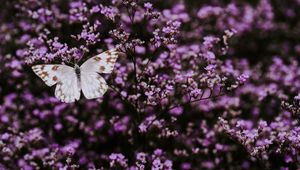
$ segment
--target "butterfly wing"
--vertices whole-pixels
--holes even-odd
[[[114,66],[119,54],[122,54],[119,52],[115,50],[117,49],[113,49],[104,52],[89,59],[80,66],[81,70],[84,70],[85,72],[100,73],[111,73],[114,67]]]
[[[104,95],[108,88],[108,86],[103,77],[98,74],[101,73],[111,73],[113,70],[116,61],[120,52],[118,52],[114,49],[112,49],[104,52],[89,59],[80,66],[81,74],[81,85],[84,96],[88,99],[91,99],[100,97]]]
[[[54,64],[55,65],[36,65],[32,67],[33,70],[35,74],[41,78],[48,86],[52,86],[56,84],[55,95],[60,101],[68,103],[74,102],[75,100],[79,100],[80,96],[80,90],[81,90],[79,82],[75,72],[74,68],[70,67],[70,66]]]
[[[84,96],[88,99],[92,99],[100,97],[104,95],[108,88],[108,86],[104,79],[96,72],[87,72],[83,70],[81,70],[81,85]]]

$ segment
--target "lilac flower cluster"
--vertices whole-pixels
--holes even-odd
[[[54,0],[13,0],[2,2],[0,13],[0,169],[91,169],[166,170],[177,169],[186,170],[209,169],[272,169],[289,170],[300,169],[300,65],[297,57],[300,53],[300,42],[299,35],[300,25],[299,0],[284,1],[276,0],[239,1],[235,0],[194,1],[164,0],[157,1],[137,0],[115,0],[109,1],[87,0],[62,1]],[[46,86],[31,70],[31,66],[42,63],[65,64],[72,66],[76,63],[80,65],[91,57],[113,47],[127,55],[120,55],[111,75],[103,75],[110,88],[103,97],[95,100],[81,99],[77,102],[69,104],[62,103],[54,97],[54,89]]]

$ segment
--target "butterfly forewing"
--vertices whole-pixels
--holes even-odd
[[[32,69],[36,75],[40,77],[48,86],[52,86],[58,82],[59,81],[59,77],[61,73],[61,69],[63,68],[63,65],[36,65],[32,67]],[[72,68],[68,66],[64,66],[66,70],[71,69],[73,69]]]
[[[82,64],[80,68],[86,72],[90,72],[95,73],[95,72],[100,73],[111,73],[114,67],[116,61],[120,53],[118,52],[114,49],[112,49],[104,52],[89,59],[87,61]]]
[[[80,85],[74,69],[72,67],[64,65],[54,64],[56,65],[36,65],[32,67],[32,68],[36,75],[38,75],[48,86],[52,86],[56,84],[57,84],[55,91],[55,95],[60,101],[68,103],[73,102],[76,100],[79,100],[80,96]]]

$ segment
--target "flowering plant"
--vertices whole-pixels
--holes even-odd
[[[172,1],[116,0],[108,1],[86,0],[65,1],[51,0],[14,0],[3,2],[0,14],[0,97],[0,169],[123,169],[138,170],[149,169],[156,170],[179,169],[185,170],[194,169],[299,169],[300,127],[298,123],[299,113],[300,69],[296,56],[300,54],[298,9],[300,0],[290,2],[259,0],[254,2],[226,1]],[[53,89],[45,86],[42,81],[35,77],[30,67],[35,64],[50,63],[71,65],[81,64],[89,58],[113,47],[124,53],[118,59],[112,75],[103,75],[109,86],[107,93],[102,97],[96,100],[81,99],[77,102],[69,104],[62,103],[53,96]]]

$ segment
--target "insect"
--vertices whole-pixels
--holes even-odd
[[[111,73],[113,70],[116,61],[120,53],[114,49],[112,49],[99,54],[91,58],[86,61],[80,66],[76,65],[72,67],[66,65],[56,64],[49,64],[35,65],[31,68],[37,76],[38,76],[50,87],[56,84],[55,93],[56,98],[63,102],[70,103],[80,99],[81,91],[82,90],[84,96],[88,99],[92,99],[102,97],[109,87],[104,79],[99,73]]]

